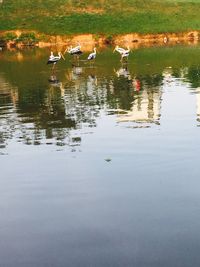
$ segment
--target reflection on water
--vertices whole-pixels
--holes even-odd
[[[49,75],[50,69],[46,69],[44,63],[47,52],[43,54],[40,50],[32,52],[5,52],[2,57],[4,67],[1,66],[0,79],[1,123],[0,127],[1,133],[1,147],[5,147],[10,139],[27,144],[54,144],[62,146],[68,144],[79,145],[81,140],[80,128],[88,132],[88,128],[96,127],[96,120],[102,111],[109,115],[115,115],[116,123],[125,123],[124,126],[131,128],[149,127],[153,124],[160,124],[162,113],[161,107],[162,103],[163,85],[175,86],[178,78],[188,86],[188,82],[196,95],[197,103],[197,121],[199,121],[200,111],[199,82],[199,68],[194,66],[167,67],[159,68],[158,71],[151,70],[146,63],[145,71],[138,71],[134,65],[126,64],[118,65],[120,64],[112,61],[114,56],[107,51],[106,56],[110,58],[110,62],[105,65],[103,57],[101,62],[91,66],[82,61],[71,65],[70,61],[66,66],[58,64],[57,72]],[[79,137],[72,137],[75,133]]]
[[[200,90],[199,47],[169,47],[161,48],[140,49],[131,53],[128,64],[120,64],[118,58],[108,49],[99,52],[95,64],[89,64],[81,60],[75,64],[69,56],[63,61],[58,63],[54,72],[45,64],[50,52],[40,49],[17,51],[2,51],[0,55],[0,145],[0,266],[11,267],[44,267],[48,266],[69,267],[112,267],[150,267],[179,267],[200,266],[200,237],[199,228],[200,212],[199,149],[200,111]]]
[[[133,99],[130,108],[123,114],[118,115],[118,122],[130,122],[130,121],[138,123],[144,123],[138,127],[146,127],[145,123],[159,123],[160,114],[161,98],[162,88],[161,90],[162,79],[159,75],[142,77],[138,78],[136,77],[132,78],[129,71],[127,67],[120,69],[116,72],[119,78],[124,77],[121,82],[124,83],[131,84],[132,90]],[[141,90],[140,95],[135,93]],[[133,126],[136,127],[138,126]]]

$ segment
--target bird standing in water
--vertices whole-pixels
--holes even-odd
[[[96,56],[96,48],[94,48],[94,52],[90,53],[87,59],[90,61],[95,60]]]
[[[53,64],[52,70],[54,70],[56,64],[62,57],[65,61],[65,59],[61,52],[58,52],[58,56],[54,56],[52,51],[51,54],[48,60],[47,64]]]
[[[125,49],[120,47],[118,45],[114,48],[113,53],[116,51],[121,54],[125,51]]]
[[[64,54],[67,52],[71,55],[77,57],[75,58],[79,59],[79,57],[83,52],[81,50],[81,46],[78,42],[78,46],[74,47],[73,49],[72,45],[70,48],[66,48],[66,51],[65,49]]]
[[[114,50],[113,52],[117,51],[121,56],[120,62],[121,61],[122,62],[125,57],[127,60],[130,52],[130,48],[128,46],[127,49],[121,48],[117,45]]]

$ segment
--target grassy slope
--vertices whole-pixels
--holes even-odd
[[[146,33],[173,32],[178,32],[192,30],[200,30],[200,21],[199,16],[200,4],[200,0],[162,0],[90,0],[82,0],[84,1],[75,0],[4,0],[4,4],[0,4],[0,30],[24,29],[35,30],[49,34],[64,34],[85,33],[106,34],[108,35],[133,32]]]

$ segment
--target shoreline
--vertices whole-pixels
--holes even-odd
[[[64,46],[77,45],[78,42],[83,46],[85,51],[92,50],[94,46],[103,47],[110,45],[130,46],[130,48],[149,47],[157,45],[162,46],[166,45],[187,44],[198,44],[200,41],[200,31],[195,30],[186,32],[176,33],[169,33],[147,34],[132,33],[108,36],[103,34],[99,35],[95,34],[77,34],[72,36],[66,35],[47,35],[33,31],[15,30],[17,31],[6,31],[0,32],[0,47],[6,47],[7,49],[16,48],[21,48],[29,46],[37,47],[41,48],[50,47],[55,47],[60,48]]]

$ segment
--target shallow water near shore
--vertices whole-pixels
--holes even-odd
[[[180,267],[199,266],[200,235],[199,231],[200,207],[199,155],[200,151],[200,46],[178,46],[176,47],[156,47],[136,50],[131,53],[128,63],[120,64],[118,53],[112,53],[112,49],[98,50],[96,61],[92,64],[86,61],[88,53],[84,53],[78,62],[66,55],[66,61],[59,61],[54,74],[46,64],[50,51],[43,49],[36,49],[20,51],[0,51],[0,164],[1,168],[0,185],[0,266],[12,267],[81,266],[141,266],[167,266]]]

